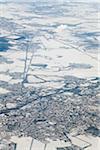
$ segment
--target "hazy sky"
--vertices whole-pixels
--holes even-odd
[[[62,2],[67,1],[76,2],[74,1],[79,2],[99,2],[100,4],[100,0],[40,0],[41,1],[57,1]],[[18,2],[16,1],[21,2],[26,1],[26,2],[39,1],[39,0],[0,0],[0,2],[7,2],[11,1],[14,2]]]

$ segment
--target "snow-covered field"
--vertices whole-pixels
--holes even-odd
[[[21,76],[16,80],[9,74],[14,73],[22,73],[23,77],[24,65],[25,67],[26,51],[28,51],[27,54],[26,71],[29,65],[28,73],[27,71],[28,76],[29,84],[34,83],[40,82],[40,79],[33,76],[36,75],[46,80],[51,80],[50,76],[56,77],[56,80],[62,76],[71,75],[82,78],[99,77],[99,63],[100,59],[99,52],[99,42],[100,38],[99,25],[99,8],[98,4],[87,3],[83,4],[77,3],[64,3],[61,5],[58,3],[38,3],[34,2],[32,3],[1,3],[1,16],[0,20],[1,28],[1,37],[8,40],[8,43],[4,43],[11,45],[5,53],[5,50],[0,52],[1,59],[0,70],[0,76],[5,76],[0,80],[5,81],[7,76],[7,82],[14,83],[21,82]]]
[[[100,77],[100,21],[100,4],[96,3],[83,3],[67,2],[63,1],[58,3],[57,1],[53,2],[37,1],[39,2],[34,1],[32,2],[23,2],[25,3],[17,2],[1,2],[0,7],[0,70],[0,94],[3,95],[7,93],[13,92],[13,86],[22,83],[25,88],[33,87],[37,88],[41,87],[46,89],[50,88],[51,89],[62,88],[64,85],[64,79],[71,76],[90,81],[93,79]]]

